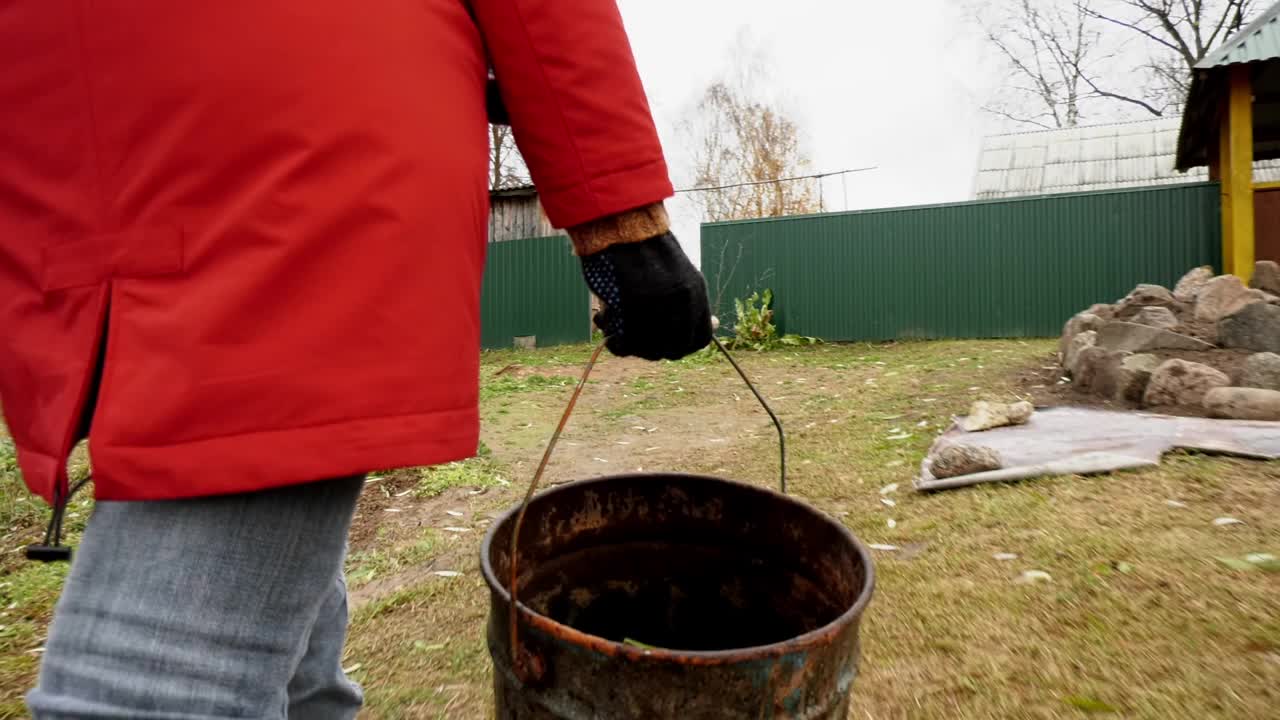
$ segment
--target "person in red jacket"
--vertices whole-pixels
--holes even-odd
[[[552,223],[570,230],[589,285],[609,306],[599,319],[613,353],[675,359],[705,346],[712,330],[704,282],[670,234],[663,203],[673,188],[615,0],[387,0],[362,6],[339,0],[91,3],[51,0],[0,5],[0,398],[26,484],[55,508],[48,539],[29,553],[39,560],[70,556],[59,542],[61,515],[71,493],[65,464],[73,445],[88,436],[97,503],[56,611],[37,686],[27,700],[36,718],[350,718],[362,700],[340,665],[347,610],[341,569],[350,517],[368,469],[442,463],[472,456],[478,444],[479,295],[486,248],[487,187],[486,79],[492,66],[505,110]]]

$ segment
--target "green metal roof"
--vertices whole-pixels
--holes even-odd
[[[1280,1],[1198,63],[1192,73],[1190,89],[1184,110],[1176,157],[1176,169],[1183,171],[1209,164],[1209,155],[1216,145],[1221,107],[1228,93],[1229,68],[1245,66],[1250,68],[1254,94],[1254,160],[1280,159]]]
[[[1196,69],[1211,69],[1280,58],[1280,1],[1269,9],[1261,16],[1230,38],[1220,47],[1208,55],[1196,65]]]

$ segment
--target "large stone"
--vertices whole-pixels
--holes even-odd
[[[1209,366],[1197,363],[1173,359],[1162,364],[1153,372],[1144,396],[1144,403],[1149,406],[1173,406],[1200,407],[1206,395],[1212,389],[1230,385],[1230,379],[1223,373]]]
[[[1139,324],[1162,329],[1172,330],[1180,325],[1179,321],[1172,311],[1165,307],[1143,307],[1134,317],[1132,322]]]
[[[1179,350],[1200,351],[1213,350],[1214,346],[1201,340],[1160,328],[1120,321],[1111,321],[1096,333],[1095,344],[1115,352],[1125,352],[1140,353],[1161,350]]]
[[[1194,302],[1200,291],[1214,276],[1213,268],[1209,266],[1202,266],[1189,272],[1178,282],[1173,291],[1174,298],[1185,302]]]
[[[1251,283],[1251,287],[1268,293],[1272,295],[1280,296],[1280,263],[1273,261],[1257,261]]]
[[[1087,312],[1076,315],[1069,320],[1064,327],[1060,341],[1059,350],[1065,362],[1066,356],[1073,340],[1081,333],[1098,330],[1105,322],[1101,317]]]
[[[1075,336],[1069,344],[1063,356],[1063,366],[1069,372],[1074,374],[1076,371],[1077,362],[1081,352],[1086,348],[1095,346],[1097,340],[1098,334],[1095,330],[1081,332]]]
[[[1254,303],[1223,319],[1218,323],[1219,341],[1223,347],[1244,349],[1258,352],[1280,353],[1280,306],[1261,303]]]
[[[1161,286],[1148,284],[1140,284],[1134,290],[1119,303],[1121,313],[1130,308],[1153,307],[1168,307],[1174,303],[1174,296],[1169,290]]]
[[[1272,390],[1280,390],[1280,354],[1272,353],[1259,353],[1249,357],[1245,364],[1240,382],[1242,386]]]
[[[1078,354],[1072,374],[1073,383],[1079,390],[1096,390],[1103,370],[1110,358],[1117,354],[1100,347],[1092,346],[1084,349]]]
[[[968,432],[978,432],[1008,426],[1026,424],[1034,413],[1034,406],[1027,402],[1009,404],[984,401],[977,401],[973,405],[969,414],[962,422],[961,427]]]
[[[1093,315],[1100,318],[1104,321],[1114,319],[1116,313],[1116,309],[1113,305],[1101,303],[1090,307],[1085,313]]]
[[[984,447],[961,445],[952,445],[942,450],[931,462],[930,471],[935,478],[944,479],[997,470],[1003,467],[1003,460],[997,451]]]
[[[1097,369],[1093,385],[1094,391],[1103,396],[1123,403],[1141,403],[1152,374],[1162,362],[1157,356],[1149,354],[1112,353]]]
[[[1206,395],[1204,401],[1204,408],[1212,417],[1256,421],[1280,421],[1280,391],[1253,388],[1221,387],[1210,390]]]
[[[1238,312],[1245,307],[1252,304],[1269,301],[1270,295],[1261,291],[1248,288],[1239,277],[1232,275],[1223,275],[1212,279],[1200,290],[1195,307],[1195,319],[1206,322],[1217,322]]]

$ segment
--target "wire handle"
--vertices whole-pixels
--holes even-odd
[[[575,408],[583,390],[606,345],[603,341],[591,354],[561,418],[550,439],[516,516],[512,531],[510,553],[510,582],[508,587],[511,598],[509,614],[509,632],[513,668],[520,681],[526,683],[539,680],[546,671],[541,660],[520,646],[518,624],[518,541],[529,505],[540,484],[554,450]],[[780,420],[761,394],[721,341],[713,335],[712,341],[748,387],[769,416],[778,433],[780,453],[780,489],[783,494],[787,493],[785,434]]]

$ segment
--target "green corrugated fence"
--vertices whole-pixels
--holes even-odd
[[[574,256],[567,236],[550,237],[490,243],[483,284],[481,311],[482,331],[482,347],[489,349],[511,348],[516,337],[534,336],[539,347],[590,340],[589,294],[582,277],[578,259]]]
[[[733,300],[765,288],[773,289],[779,331],[837,341],[886,340],[912,338],[1046,337],[1057,335],[1069,316],[1097,302],[1113,302],[1142,282],[1169,286],[1196,265],[1221,265],[1219,186],[1205,183],[1132,190],[1073,194],[703,225],[702,230],[702,266],[717,313],[727,327],[734,323]]]

